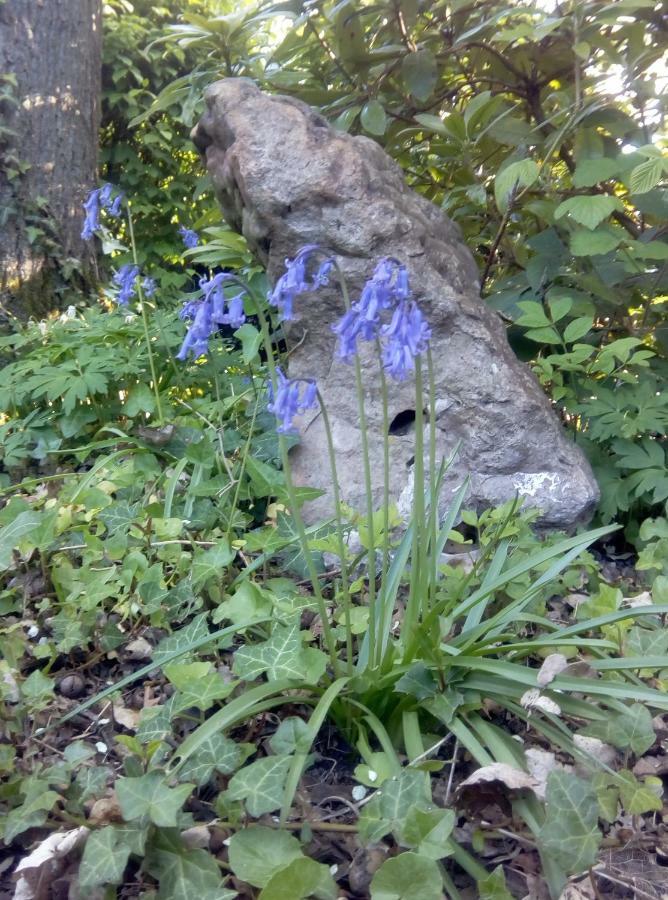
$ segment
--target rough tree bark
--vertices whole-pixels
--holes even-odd
[[[58,303],[56,292],[71,279],[73,272],[83,275],[91,269],[91,250],[80,239],[82,219],[81,202],[96,179],[100,92],[101,50],[101,0],[6,0],[0,3],[0,208],[0,299],[7,310],[22,317],[42,312]]]

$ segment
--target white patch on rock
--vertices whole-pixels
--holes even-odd
[[[559,484],[559,475],[553,472],[542,472],[538,473],[517,473],[513,478],[513,485],[520,495],[534,497],[538,494],[543,492],[547,488],[548,491],[555,491]]]

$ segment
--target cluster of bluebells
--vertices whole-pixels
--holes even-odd
[[[184,362],[190,354],[194,359],[208,352],[210,338],[220,325],[228,325],[236,329],[242,326],[246,320],[243,303],[244,289],[229,299],[225,297],[225,286],[237,280],[233,275],[226,273],[219,273],[209,279],[204,278],[199,281],[200,297],[185,303],[179,315],[182,320],[191,321],[188,330],[180,350],[176,358]]]
[[[294,317],[294,301],[297,296],[303,293],[316,290],[320,287],[325,286],[329,283],[329,275],[334,264],[332,259],[328,258],[323,261],[312,277],[308,277],[308,268],[314,254],[321,251],[316,245],[305,245],[292,260],[286,259],[285,263],[286,271],[278,280],[273,290],[268,293],[268,302],[279,310],[281,321],[291,321]]]
[[[199,236],[197,232],[182,225],[178,229],[179,234],[181,235],[182,241],[186,249],[192,249],[198,246],[199,242]]]
[[[381,340],[383,364],[391,377],[398,381],[404,380],[413,369],[415,358],[426,350],[431,334],[429,327],[411,293],[406,267],[393,258],[385,258],[378,263],[370,279],[365,283],[360,297],[332,328],[339,338],[338,356],[348,361],[358,352],[358,340],[366,341]],[[381,312],[385,310],[393,310],[390,324],[381,325]]]
[[[276,367],[277,386],[275,392],[272,385],[269,386],[270,401],[267,407],[276,417],[280,423],[277,428],[278,433],[289,433],[294,431],[293,418],[309,409],[316,408],[318,403],[317,396],[317,389],[315,381],[304,379],[288,379],[280,368]]]
[[[120,305],[127,306],[136,294],[137,281],[141,274],[138,266],[131,264],[125,264],[118,269],[114,274],[112,280],[113,284],[118,288],[115,296],[116,302]],[[144,295],[148,298],[153,297],[157,289],[157,285],[154,279],[149,276],[145,276],[141,282],[141,287]]]
[[[100,213],[103,209],[116,219],[120,216],[123,196],[120,192],[112,201],[113,186],[108,183],[99,188],[92,190],[89,194],[87,199],[83,205],[86,214],[81,235],[82,240],[89,240],[100,228]]]

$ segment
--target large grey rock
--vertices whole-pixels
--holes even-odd
[[[244,235],[274,281],[283,271],[284,260],[305,244],[315,243],[337,256],[354,297],[380,257],[395,256],[408,266],[414,292],[432,328],[432,351],[436,369],[437,425],[439,456],[461,443],[461,449],[440,496],[443,507],[466,473],[471,475],[470,503],[483,507],[499,504],[518,493],[541,510],[544,526],[569,527],[591,516],[599,491],[587,461],[562,428],[532,373],[512,355],[501,320],[480,299],[477,268],[456,227],[440,210],[406,186],[400,169],[373,140],[339,133],[309,107],[291,98],[267,95],[246,79],[226,79],[211,86],[206,93],[207,110],[192,135],[203,156],[228,223]],[[290,375],[316,378],[329,410],[337,450],[340,486],[345,500],[360,510],[366,509],[353,367],[335,358],[335,337],[330,326],[344,310],[335,288],[301,296],[295,307],[299,318],[290,328]],[[296,482],[325,488],[331,482],[321,415],[313,413],[302,421],[302,444],[291,453]],[[375,506],[382,500],[382,418],[378,364],[372,345],[362,345]],[[395,500],[409,501],[414,435],[404,426],[391,436],[391,483]],[[390,418],[405,426],[416,403],[412,382],[390,386]],[[311,522],[331,513],[331,491],[306,509]]]

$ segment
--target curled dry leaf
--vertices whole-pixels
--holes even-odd
[[[141,713],[140,711],[127,708],[122,703],[118,702],[113,704],[112,708],[115,721],[129,731],[137,731],[139,725]]]
[[[557,703],[551,699],[543,695],[539,688],[533,688],[524,693],[520,701],[521,705],[528,710],[538,709],[542,711],[556,715],[561,715],[561,709]]]
[[[127,643],[124,649],[126,657],[133,660],[146,660],[150,659],[153,653],[153,647],[144,637],[139,637]]]
[[[554,678],[568,666],[568,661],[564,655],[560,653],[554,653],[546,657],[537,675],[537,683],[539,687],[544,688],[554,680]]]
[[[622,603],[623,606],[627,606],[633,608],[645,606],[651,606],[653,603],[652,595],[649,591],[645,591],[633,597],[627,597],[623,598]]]
[[[83,826],[66,832],[58,832],[50,835],[27,856],[18,863],[14,875],[17,881],[13,900],[46,900],[51,896],[50,889],[53,881],[60,873],[65,858],[84,842],[89,832],[88,828]]]
[[[116,822],[122,822],[123,818],[120,807],[114,791],[110,797],[98,799],[93,804],[90,810],[88,818],[91,824],[96,825],[106,825]]]
[[[181,832],[181,837],[184,844],[188,849],[209,849],[211,838],[211,834],[208,826],[204,825],[196,825]]]
[[[503,809],[510,809],[509,794],[524,790],[534,790],[541,785],[536,778],[526,772],[504,763],[494,763],[477,769],[457,787],[456,798],[459,805],[473,811],[478,811],[491,804],[497,804]]]

